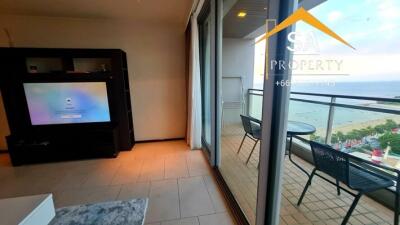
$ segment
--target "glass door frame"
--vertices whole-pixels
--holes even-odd
[[[209,161],[212,167],[215,167],[216,163],[216,123],[216,110],[216,105],[217,101],[216,92],[216,56],[217,58],[216,49],[216,4],[217,0],[204,0],[204,2],[201,9],[197,20],[199,29],[199,38],[203,37],[203,23],[207,20],[209,20],[210,34],[211,39],[210,40],[210,82],[211,80],[210,89],[211,89],[210,94],[211,127],[211,137],[210,144],[206,143],[202,139],[202,144],[203,150],[205,150],[209,158]],[[204,70],[204,56],[202,55],[204,46],[203,40],[198,40],[200,41],[199,45],[201,54],[200,58],[202,61],[200,62],[201,74]]]
[[[257,198],[257,208],[256,225],[278,225],[281,193],[283,163],[286,143],[286,131],[287,113],[289,101],[289,87],[280,87],[275,85],[276,81],[290,79],[291,75],[289,72],[275,71],[271,72],[276,75],[272,76],[264,83],[262,115],[262,138],[260,150],[260,163]],[[222,85],[222,50],[223,0],[205,0],[202,11],[205,7],[209,7],[211,34],[210,64],[211,90],[211,145],[207,146],[209,153],[209,159],[210,163],[213,168],[219,184],[227,198],[237,220],[241,224],[249,224],[224,179],[218,168],[220,164],[221,138],[221,117],[222,107],[221,103],[222,93],[221,89]],[[282,21],[292,13],[294,8],[297,7],[297,0],[264,0],[268,2],[267,10],[269,14],[269,18],[276,18],[278,22]],[[291,31],[287,29],[279,33],[269,39],[268,55],[277,59],[287,59],[291,56],[285,51],[287,42],[287,33]]]
[[[267,82],[264,81],[263,93],[262,132],[262,137],[260,153],[260,162],[257,199],[257,210],[256,225],[263,225],[265,224],[278,225],[280,221],[280,211],[282,187],[282,181],[286,144],[286,137],[290,92],[290,86],[281,86],[274,84],[282,80],[291,80],[291,71],[287,70],[270,70],[269,78]],[[287,38],[294,26],[285,29],[268,39],[267,47],[269,59],[289,61],[293,56],[286,50],[288,43]],[[277,24],[283,21],[294,12],[298,4],[298,0],[269,0],[268,12],[269,18],[276,19]],[[274,28],[270,26],[270,29]]]
[[[208,100],[210,101],[210,117],[212,113],[211,106],[211,101],[214,97],[211,97],[211,59],[206,59],[207,56],[206,53],[207,44],[205,39],[205,35],[209,35],[206,32],[211,31],[210,7],[210,1],[205,1],[202,8],[200,12],[197,20],[199,31],[200,62],[201,84],[202,106],[202,124],[203,126],[206,118],[205,115],[205,98],[204,100],[206,90],[205,86],[206,72],[206,61],[208,61],[210,69],[210,73],[208,78],[210,81],[210,93],[207,93],[210,95]],[[208,144],[207,136],[204,126],[202,128],[202,147],[210,157],[212,145],[211,140],[212,134],[211,121],[211,117],[210,120],[210,139]],[[208,39],[209,37],[210,46],[208,46],[209,50],[209,54],[211,57],[211,43],[212,39],[210,33]],[[205,26],[207,22],[207,31],[206,31]]]

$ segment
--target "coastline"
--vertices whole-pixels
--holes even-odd
[[[341,125],[337,126],[333,125],[332,133],[335,133],[339,131],[346,133],[351,131],[355,129],[361,129],[365,128],[369,126],[373,127],[385,123],[387,119],[391,119],[395,121],[396,123],[400,123],[400,115],[392,115],[388,114],[388,116],[383,118],[365,121]],[[317,132],[314,135],[325,136],[326,132],[326,128],[317,128]]]

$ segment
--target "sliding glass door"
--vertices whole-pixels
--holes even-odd
[[[291,14],[295,5],[294,1],[288,0],[242,0],[224,0],[220,6],[218,22],[219,53],[217,57],[220,69],[217,75],[219,97],[217,103],[220,114],[220,129],[217,133],[217,152],[219,160],[217,167],[229,191],[241,213],[244,222],[250,224],[279,224],[279,209],[283,163],[285,153],[287,113],[289,98],[289,86],[276,85],[277,82],[284,81],[290,82],[290,70],[278,71],[270,67],[270,62],[290,59],[290,53],[286,52],[287,36],[291,29],[286,29],[271,37],[266,36],[277,24]]]
[[[199,19],[200,53],[200,58],[201,64],[200,68],[201,76],[201,85],[202,107],[202,143],[205,149],[210,153],[211,149],[211,135],[212,131],[211,120],[212,113],[211,108],[211,70],[211,32],[210,9],[209,5],[205,5],[205,8],[203,9]]]
[[[287,16],[291,9],[287,7],[287,12],[281,12],[280,8],[293,4],[292,1],[264,0],[208,0],[202,8],[208,14],[199,16],[199,25],[200,37],[203,127],[203,144],[210,153],[210,163],[215,167],[217,176],[231,202],[231,206],[242,223],[255,224],[277,224],[279,203],[281,170],[283,162],[286,136],[286,127],[288,100],[288,87],[277,87],[274,83],[278,80],[289,79],[286,71],[273,76],[274,72],[266,71],[266,63],[267,55],[285,57],[278,52],[278,45],[286,42],[277,35],[269,40],[268,44],[260,41],[268,30],[267,21],[272,18],[278,20],[282,16]]]
[[[258,44],[257,40],[265,33],[265,22],[268,17],[267,10],[267,1],[253,1],[241,1],[224,1],[222,19],[222,53],[221,57],[222,63],[221,86],[221,97],[220,101],[221,111],[220,156],[220,163],[218,167],[223,177],[239,206],[250,224],[256,224],[258,180],[259,172],[261,131],[262,123],[261,119],[263,104],[262,98],[264,75],[265,44]]]
[[[352,4],[347,1],[301,0],[298,6],[295,0],[245,1],[225,0],[219,10],[219,22],[220,54],[216,55],[221,69],[217,75],[218,90],[217,107],[220,111],[220,132],[217,132],[216,152],[219,156],[217,167],[230,193],[249,224],[339,224],[344,218],[354,198],[350,195],[343,194],[337,195],[336,185],[313,180],[308,192],[303,188],[310,180],[310,174],[314,167],[308,139],[330,145],[337,150],[374,163],[399,168],[396,145],[390,137],[399,135],[396,117],[389,115],[384,101],[398,101],[394,99],[381,98],[373,103],[367,102],[374,99],[363,95],[396,96],[390,89],[396,80],[383,84],[384,79],[394,79],[391,73],[393,67],[385,70],[373,68],[377,54],[389,63],[395,56],[392,42],[398,33],[389,32],[396,29],[383,29],[381,25],[393,18],[392,11],[400,6],[391,1],[379,4],[379,8],[386,16],[367,11],[381,1],[362,1]],[[381,217],[387,210],[378,210],[376,202],[359,201],[357,215],[350,218],[350,224],[389,224],[393,218]],[[289,128],[298,132],[300,127],[310,131],[297,133],[295,138],[298,139],[288,151],[296,153],[285,158],[288,118],[288,105],[291,85],[297,92],[292,95],[293,102],[299,102],[303,104],[291,104],[291,121]],[[354,31],[362,33],[365,27],[388,32],[384,38],[387,45],[382,45],[382,41],[367,35],[354,35]],[[368,13],[354,13],[353,9],[361,4]],[[370,110],[369,103],[374,105],[374,113],[360,113],[355,111]],[[381,197],[390,194],[382,191],[378,196],[379,200],[387,204]],[[312,108],[310,103],[326,106],[325,108]],[[342,95],[346,91],[359,97]],[[356,81],[364,82],[348,82],[349,76]],[[378,119],[385,113],[386,119]],[[304,198],[300,197],[302,192],[306,194]],[[372,222],[371,217],[380,220]],[[317,129],[308,129],[314,125]],[[400,25],[395,23],[390,28]],[[374,85],[367,83],[374,80]],[[376,123],[371,123],[372,116]],[[291,72],[295,79],[291,80]]]

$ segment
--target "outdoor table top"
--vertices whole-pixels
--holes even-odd
[[[305,135],[314,133],[316,130],[316,128],[312,125],[303,122],[293,121],[288,121],[287,126],[287,132],[288,136],[301,135]]]

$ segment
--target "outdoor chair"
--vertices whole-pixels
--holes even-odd
[[[311,185],[312,179],[315,175],[336,186],[346,192],[355,197],[355,198],[341,224],[345,225],[348,221],[359,200],[363,194],[385,188],[395,185],[394,181],[391,179],[378,173],[372,168],[376,168],[374,163],[365,161],[346,153],[331,148],[330,146],[311,141],[310,143],[315,167],[312,172],[301,195],[297,204],[299,207],[309,186]],[[336,179],[336,183],[321,175],[316,172],[322,172]],[[352,190],[357,192],[356,194],[345,188],[338,186],[338,180]]]
[[[241,115],[240,114],[242,123],[245,133],[241,142],[239,149],[238,148],[237,154],[239,154],[245,139],[247,137],[254,141],[254,144],[246,161],[246,165],[247,165],[250,159],[257,144],[261,139],[261,121],[252,117],[248,116]]]

